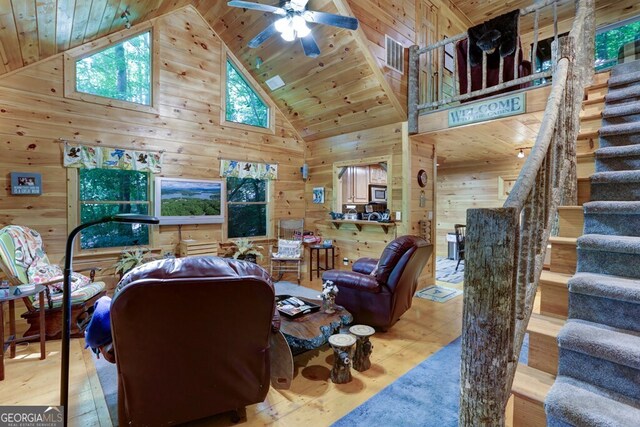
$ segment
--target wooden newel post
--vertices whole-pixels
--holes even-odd
[[[517,243],[519,238],[518,225],[518,213],[515,208],[497,208],[493,209],[471,209],[467,211],[467,232],[465,240],[465,263],[461,374],[460,426],[503,426],[505,405],[508,397],[506,389],[507,374],[513,348],[515,309],[515,284]]]
[[[418,108],[420,87],[419,89],[419,56],[418,52],[419,48],[417,45],[412,45],[409,49],[409,62],[408,91],[408,128],[409,134],[414,134],[418,133],[418,127],[419,113]]]
[[[356,341],[354,336],[347,334],[336,334],[329,337],[329,343],[332,347],[334,352],[334,363],[330,375],[332,382],[338,384],[342,384],[350,382],[352,379],[350,368],[351,364],[352,348]]]

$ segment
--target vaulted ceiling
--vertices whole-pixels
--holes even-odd
[[[226,6],[227,1],[193,0],[0,0],[0,75],[7,73],[71,48],[123,29],[128,21],[133,25],[187,5],[193,5],[208,22],[230,49],[269,94],[265,80],[279,74],[287,86],[270,94],[277,105],[306,140],[311,140],[362,129],[406,119],[405,109],[406,95],[396,94],[386,81],[382,71],[367,46],[367,40],[362,28],[355,32],[325,25],[313,25],[312,29],[322,53],[316,59],[304,56],[299,42],[288,43],[275,35],[257,49],[249,49],[246,43],[277,18],[273,14]],[[347,0],[310,0],[308,8],[332,13],[353,15]],[[257,0],[266,4],[278,4],[278,0]]]
[[[355,15],[363,24],[356,32],[315,24],[313,31],[322,52],[317,58],[305,57],[299,42],[286,43],[279,37],[273,37],[257,49],[248,49],[247,42],[275,19],[271,14],[228,7],[225,0],[0,0],[0,76],[74,47],[123,29],[128,19],[132,25],[192,4],[208,22],[254,77],[272,96],[277,105],[307,141],[403,120],[406,116],[406,77],[383,68],[379,61],[384,52],[384,34],[391,34],[407,46],[416,38],[416,1],[410,0],[309,0],[309,8],[334,13]],[[443,4],[456,6],[471,22],[479,23],[502,12],[531,4],[531,0],[498,1],[492,0],[438,0]],[[603,24],[640,14],[640,3],[636,0],[601,0],[596,2],[598,24]],[[271,93],[263,81],[279,74],[287,85]],[[573,0],[560,0],[560,18],[573,8]],[[278,4],[280,0],[255,0],[267,4]],[[128,10],[127,19],[122,16]]]

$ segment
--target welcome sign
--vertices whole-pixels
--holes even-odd
[[[519,93],[499,98],[474,103],[449,110],[448,117],[448,123],[449,127],[453,127],[489,120],[511,116],[524,113],[526,109],[526,100],[525,93]]]

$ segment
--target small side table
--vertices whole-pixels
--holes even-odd
[[[353,349],[353,345],[356,344],[356,339],[354,336],[347,334],[334,334],[328,340],[334,352],[334,363],[330,375],[332,382],[338,384],[342,384],[350,382],[352,379],[350,368]]]
[[[31,336],[23,338],[16,338],[15,311],[15,300],[30,296],[39,295],[39,303],[40,311],[39,315],[40,331],[39,335],[40,345],[41,360],[46,359],[45,340],[46,335],[45,330],[45,297],[46,287],[42,285],[36,284],[34,288],[27,291],[23,290],[17,296],[15,293],[18,286],[11,286],[7,289],[0,289],[0,342],[2,346],[0,353],[0,381],[4,379],[4,352],[7,345],[10,347],[10,358],[14,358],[16,352],[15,347],[16,343],[31,340],[38,336]],[[10,335],[6,341],[4,335],[4,313],[3,308],[5,302],[8,302],[9,311]]]
[[[354,325],[349,328],[349,332],[356,337],[356,347],[353,359],[353,368],[360,372],[368,370],[371,366],[370,356],[372,352],[373,347],[369,339],[370,336],[374,334],[375,330],[371,327],[366,325]]]
[[[309,264],[309,268],[310,280],[313,281],[313,272],[315,271],[318,279],[320,276],[320,271],[325,271],[330,270],[335,268],[334,247],[332,246],[314,245],[310,245],[309,248],[310,253]],[[321,266],[320,261],[320,250],[324,250],[325,257],[323,266]],[[314,253],[316,257],[316,266],[317,267],[313,268]],[[331,265],[329,268],[329,259]]]

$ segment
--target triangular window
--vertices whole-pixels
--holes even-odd
[[[264,128],[270,128],[269,117],[269,107],[247,81],[230,59],[227,59],[226,70],[226,96],[225,117],[226,121]]]
[[[152,106],[152,86],[151,33],[147,31],[85,57],[77,60],[75,64],[76,74],[75,89],[79,92],[148,106]]]

